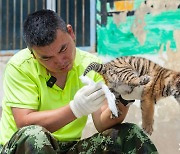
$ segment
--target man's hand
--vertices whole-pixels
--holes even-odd
[[[92,85],[89,85],[85,86],[78,91],[77,92],[75,96],[74,97],[74,101],[73,99],[70,103],[70,107],[72,111],[77,118],[82,117],[82,116],[90,114],[96,111],[102,106],[103,102],[105,99],[105,95],[102,89],[102,84],[100,83],[96,83]]]

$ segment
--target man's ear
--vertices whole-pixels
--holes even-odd
[[[75,42],[76,38],[72,27],[69,23],[67,26],[67,30],[70,35]]]

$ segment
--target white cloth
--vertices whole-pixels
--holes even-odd
[[[117,118],[118,116],[118,112],[115,101],[116,100],[115,96],[103,82],[98,83],[101,84],[103,90],[107,99],[109,109],[110,109],[114,116],[115,115]],[[81,81],[85,84],[88,85],[94,85],[96,84],[93,80],[86,76],[82,76],[84,75],[80,76]]]

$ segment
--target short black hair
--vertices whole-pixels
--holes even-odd
[[[30,47],[30,50],[32,46],[45,46],[50,44],[56,39],[57,31],[58,29],[64,32],[67,32],[67,28],[66,24],[62,18],[55,12],[51,10],[40,10],[28,15],[24,22],[23,29],[23,37],[25,42],[29,49]]]

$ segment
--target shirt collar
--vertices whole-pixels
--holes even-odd
[[[76,48],[76,57],[75,58],[73,67],[75,67],[79,66],[81,62],[80,49]]]
[[[47,71],[46,68],[35,59],[34,59],[36,64],[37,64],[38,75],[45,77],[48,77],[49,76]]]

